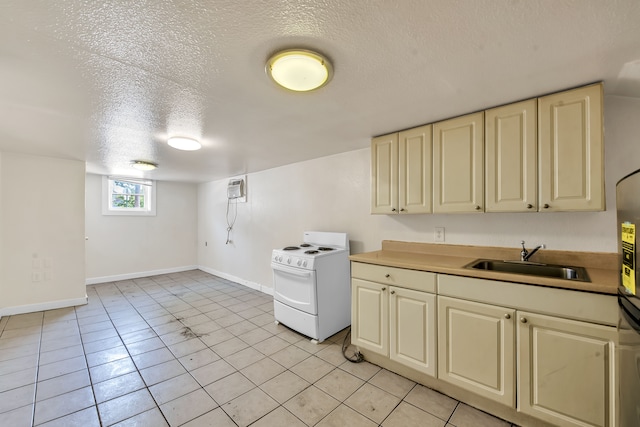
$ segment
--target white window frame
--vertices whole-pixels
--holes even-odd
[[[147,179],[125,177],[109,176],[102,176],[102,215],[109,215],[134,216],[156,216],[156,185],[155,181]],[[116,208],[111,205],[114,181],[121,181],[139,184],[146,186],[145,197],[145,208]]]

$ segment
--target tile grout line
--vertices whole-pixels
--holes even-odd
[[[37,403],[36,399],[38,387],[38,379],[40,368],[40,363],[42,342],[44,326],[45,310],[42,313],[42,318],[40,332],[40,338],[38,344],[36,362],[36,366],[34,382],[33,401],[32,408],[31,425],[34,426],[35,424],[35,412]]]

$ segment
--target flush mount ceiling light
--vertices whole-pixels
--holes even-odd
[[[328,59],[322,55],[316,52],[300,49],[291,49],[278,52],[269,59],[266,66],[266,72],[277,84],[285,88],[293,91],[304,92],[313,90],[323,86],[332,78],[332,66]]]
[[[155,169],[159,166],[157,164],[145,161],[136,160],[131,162],[131,166],[136,169],[142,171],[150,171]]]
[[[196,140],[192,138],[182,137],[172,137],[168,139],[168,144],[172,147],[180,150],[189,151],[193,151],[201,149],[201,144]]]

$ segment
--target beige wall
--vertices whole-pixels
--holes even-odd
[[[518,247],[521,240],[525,240],[529,247],[543,243],[550,249],[605,252],[616,252],[615,184],[620,178],[640,167],[640,98],[605,97],[605,141],[607,212],[567,213],[471,214],[389,216],[369,214],[370,192],[369,186],[370,150],[366,149],[291,165],[248,175],[248,203],[238,205],[238,214],[231,244],[225,244],[227,223],[225,219],[227,179],[199,185],[198,193],[198,262],[203,268],[257,288],[262,287],[268,292],[272,286],[270,255],[273,248],[301,242],[303,231],[312,230],[349,232],[352,254],[379,249],[382,239],[433,242],[434,226],[445,226],[446,243],[488,246]]]
[[[80,304],[86,301],[84,274],[84,183],[85,167],[84,162],[10,153],[4,152],[0,158],[0,251],[2,267],[0,271],[0,314],[5,315]]]
[[[195,268],[197,259],[196,250],[197,214],[197,186],[192,184],[162,181],[157,181],[157,216],[103,216],[101,211],[102,179],[100,175],[86,174],[86,237],[87,283],[96,283]]]

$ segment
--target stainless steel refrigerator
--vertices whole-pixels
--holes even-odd
[[[640,271],[638,271],[638,259],[637,234],[640,230],[640,169],[619,181],[616,187],[618,250],[619,255],[620,275],[618,291],[619,316],[618,331],[619,344],[618,349],[618,377],[619,427],[640,427]]]

